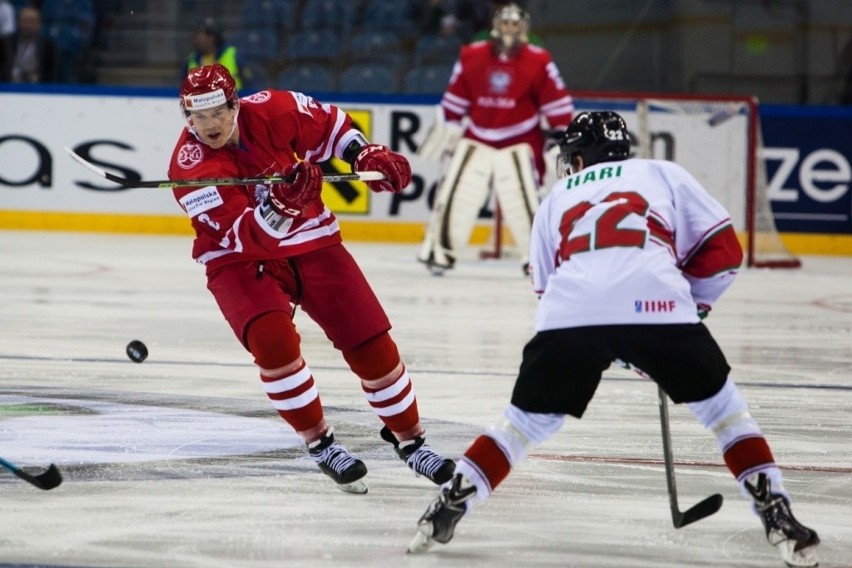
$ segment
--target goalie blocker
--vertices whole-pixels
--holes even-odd
[[[534,160],[532,151],[528,144],[522,143],[499,149],[467,139],[461,139],[456,147],[446,175],[438,191],[435,202],[433,215],[418,254],[418,260],[426,264],[435,274],[454,267],[458,250],[467,245],[480,209],[485,202],[493,185],[504,219],[522,254],[522,265],[525,271],[528,263],[529,235],[532,227],[532,220],[538,205],[537,186],[533,178]]]

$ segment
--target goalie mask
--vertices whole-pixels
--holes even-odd
[[[495,12],[490,36],[497,52],[505,55],[514,51],[522,44],[528,42],[529,14],[515,3],[510,3]]]
[[[610,111],[584,112],[575,117],[559,141],[560,153],[560,160],[568,173],[576,155],[581,157],[584,168],[601,162],[625,160],[629,157],[630,141],[625,121],[619,114]]]

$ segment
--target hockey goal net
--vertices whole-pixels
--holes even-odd
[[[767,182],[759,118],[759,106],[756,98],[734,96],[579,92],[574,94],[576,111],[614,110],[624,117],[632,137],[634,156],[675,161],[689,171],[728,210],[745,249],[747,265],[751,267],[794,268],[800,266],[800,261],[785,246],[777,230],[767,191]],[[512,240],[497,216],[492,232],[494,252],[511,251]],[[547,156],[549,172],[544,187],[549,188],[556,180],[556,150]]]

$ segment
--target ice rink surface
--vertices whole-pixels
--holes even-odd
[[[239,346],[206,289],[203,269],[190,259],[191,238],[0,231],[0,455],[35,474],[55,462],[66,476],[62,486],[43,492],[0,469],[0,565],[83,567],[498,567],[543,566],[656,568],[671,567],[783,567],[724,465],[713,440],[683,407],[670,406],[677,485],[682,510],[716,492],[726,498],[720,513],[682,529],[672,528],[664,473],[655,386],[625,371],[611,367],[582,421],[569,419],[561,432],[531,454],[487,502],[460,522],[454,541],[421,556],[404,555],[419,518],[437,491],[428,481],[414,476],[378,436],[380,421],[372,414],[354,377],[320,331],[302,312],[295,315],[305,355],[338,438],[368,464],[368,495],[342,494],[308,459],[291,430],[278,417],[262,390],[250,355]],[[852,567],[852,258],[806,257],[800,270],[744,270],[706,322],[729,357],[735,378],[785,471],[797,518],[819,531],[821,567]],[[522,347],[531,336],[536,300],[516,260],[463,260],[453,273],[433,278],[415,260],[415,245],[349,245],[390,314],[396,338],[413,379],[430,446],[455,459],[485,427],[494,423],[509,400]],[[144,340],[151,354],[143,364],[132,363],[123,352],[131,339]]]

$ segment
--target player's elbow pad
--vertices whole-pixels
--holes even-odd
[[[685,276],[690,283],[691,289],[691,294],[696,304],[702,304],[712,306],[734,281],[737,273],[734,269],[705,278],[699,278],[686,274]]]

